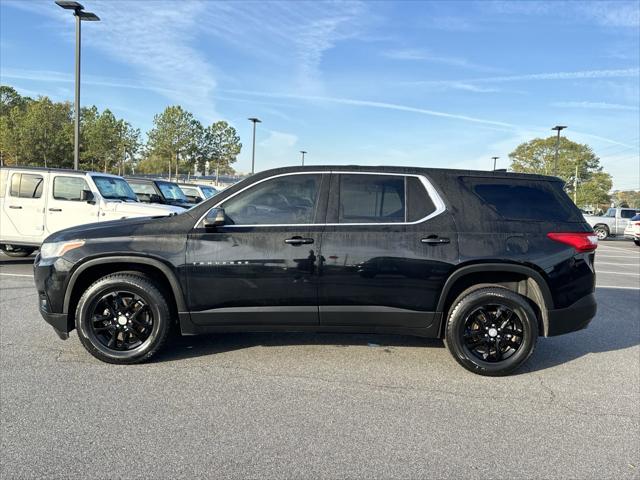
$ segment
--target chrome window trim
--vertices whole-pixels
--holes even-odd
[[[363,223],[314,223],[292,224],[259,224],[237,225],[225,225],[224,228],[253,228],[257,227],[261,228],[272,227],[303,227],[326,226],[393,226],[414,225],[422,223],[439,215],[445,211],[446,207],[444,202],[431,183],[425,176],[418,174],[354,171],[330,170],[332,171],[311,171],[291,172],[270,176],[249,185],[231,195],[208,210],[198,219],[193,228],[197,228],[198,226],[212,209],[217,208],[223,203],[248,189],[253,187],[265,181],[281,177],[295,175],[334,174],[371,175],[415,177],[420,180],[433,203],[435,207],[434,211],[421,219],[410,222],[387,222],[381,223],[377,222]]]

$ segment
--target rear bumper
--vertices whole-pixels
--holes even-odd
[[[595,294],[591,293],[566,308],[548,311],[548,324],[546,336],[555,336],[583,329],[588,325],[597,312],[597,303],[595,298]]]

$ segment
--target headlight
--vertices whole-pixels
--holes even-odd
[[[40,249],[40,254],[42,259],[47,259],[59,257],[63,255],[67,252],[76,248],[83,246],[86,242],[83,240],[72,240],[68,241],[47,243],[43,243]]]

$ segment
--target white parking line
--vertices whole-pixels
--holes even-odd
[[[7,276],[24,277],[33,278],[33,275],[20,274],[4,273],[0,273],[1,276]]]
[[[636,290],[640,290],[640,287],[617,286],[602,285],[596,285],[596,288],[613,289],[617,289]]]
[[[598,245],[598,249],[608,249],[630,253],[637,253],[630,249],[627,249],[618,247],[614,247],[606,245],[600,245],[602,244]]]
[[[607,271],[596,270],[596,273],[603,274],[625,275],[632,276],[640,276],[640,273],[627,273]]]
[[[625,263],[617,262],[618,263],[608,262],[602,262],[598,261],[596,264],[596,266],[601,265],[612,265],[622,267],[636,267],[640,266],[640,265],[629,264]]]

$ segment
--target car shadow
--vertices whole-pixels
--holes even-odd
[[[610,288],[598,288],[596,294],[599,306],[597,315],[586,329],[557,337],[540,338],[534,353],[527,363],[515,373],[516,375],[543,370],[573,361],[589,354],[602,353],[630,348],[640,344],[640,332],[638,328],[638,308],[640,297],[640,291]],[[172,339],[169,346],[155,357],[155,362],[167,362],[227,352],[259,346],[273,346],[322,345],[344,347],[353,346],[390,347],[409,347],[444,348],[443,340],[399,335],[323,333],[278,333],[230,333],[179,337]],[[635,313],[629,310],[629,306],[636,309]]]
[[[16,258],[8,259],[0,257],[0,265],[14,265],[29,264],[33,264],[34,262],[34,257]]]

